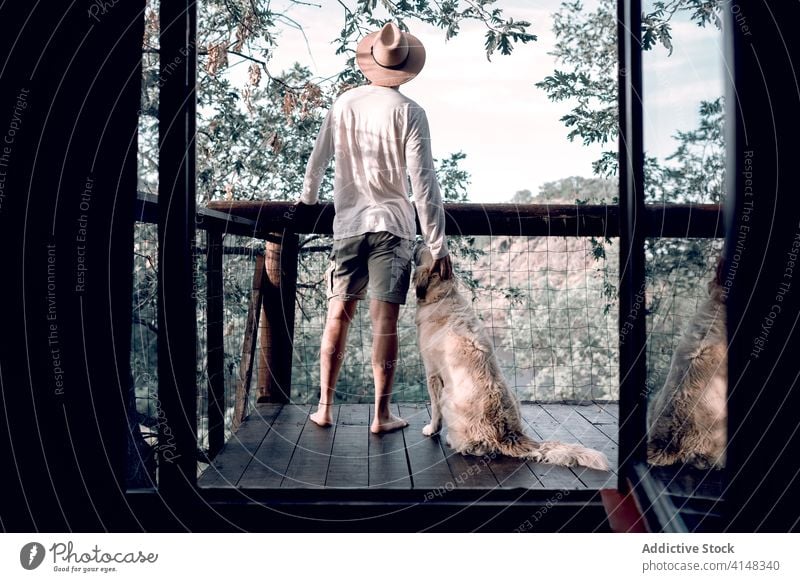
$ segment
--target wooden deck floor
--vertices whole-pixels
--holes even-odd
[[[499,456],[488,460],[454,454],[439,437],[429,438],[421,434],[422,427],[429,422],[429,409],[426,404],[392,405],[411,424],[406,430],[375,436],[368,429],[373,407],[365,404],[344,404],[334,407],[335,426],[323,429],[308,421],[309,405],[259,405],[200,477],[199,485],[206,488],[285,489],[329,488],[340,489],[401,489],[421,491],[430,497],[455,489],[564,489],[571,490],[616,487],[618,412],[617,403],[595,403],[587,405],[540,404],[526,403],[522,408],[529,433],[536,438],[577,442],[602,451],[608,456],[612,470],[604,472],[579,467],[570,468],[547,465]]]

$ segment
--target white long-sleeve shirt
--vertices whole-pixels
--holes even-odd
[[[446,256],[448,252],[445,234],[445,220],[441,194],[435,171],[431,150],[428,120],[424,110],[414,101],[393,88],[365,85],[347,91],[337,98],[324,120],[307,164],[301,201],[307,204],[316,204],[322,179],[331,159],[335,157],[334,191],[333,196],[335,215],[333,227],[334,240],[367,233],[386,231],[406,239],[414,239],[416,232],[414,205],[419,218],[423,236],[435,259]],[[413,206],[408,189],[407,173],[410,179],[413,196]]]

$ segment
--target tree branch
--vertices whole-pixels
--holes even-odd
[[[294,87],[283,81],[273,76],[269,71],[266,61],[245,54],[228,48],[227,52],[256,63],[260,65],[269,79],[278,83],[290,90],[294,92],[303,90],[303,87]],[[229,45],[233,47],[233,44]]]

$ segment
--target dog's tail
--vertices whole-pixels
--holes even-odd
[[[609,467],[607,458],[602,452],[579,445],[563,443],[558,441],[550,441],[538,442],[525,435],[516,434],[502,443],[499,451],[504,455],[528,459],[539,462],[565,466],[581,465],[589,468],[607,471]]]

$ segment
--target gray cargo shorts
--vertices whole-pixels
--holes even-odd
[[[402,238],[388,232],[372,232],[334,241],[330,259],[330,265],[325,273],[327,298],[345,301],[365,299],[368,286],[371,298],[395,304],[405,304],[410,282],[413,241]]]

